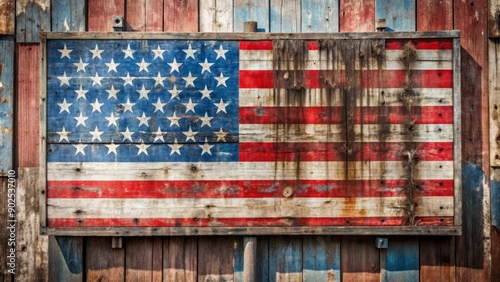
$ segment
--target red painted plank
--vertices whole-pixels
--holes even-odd
[[[163,27],[164,21],[163,17],[164,15],[164,0],[147,0],[146,3],[146,25],[145,32],[159,32],[163,31]],[[170,0],[165,0],[165,2],[170,2]]]
[[[273,46],[272,41],[240,41],[240,50],[273,50]]]
[[[339,21],[340,28],[340,32],[371,32],[375,31],[375,0],[368,0],[364,1],[354,0],[340,0],[340,23]]]
[[[386,40],[386,50],[403,50],[406,44],[410,42],[415,49],[422,50],[453,50],[453,43],[451,39],[442,39],[438,40],[432,39],[423,39],[419,40]]]
[[[165,0],[164,3],[164,26],[163,24],[164,31],[175,32],[195,32],[199,31],[198,16],[199,15],[198,0]]]
[[[99,0],[88,0],[88,31],[113,31],[112,22],[114,16],[118,16],[125,17],[125,0],[109,0],[105,1]]]
[[[135,31],[149,31],[147,32],[162,31],[163,29],[163,0],[126,0],[126,20],[127,26],[126,30]]]
[[[453,29],[453,0],[442,0],[438,1],[434,0],[417,0],[417,31],[428,31],[449,30]]]

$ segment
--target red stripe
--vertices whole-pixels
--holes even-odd
[[[403,50],[405,45],[409,42],[412,44],[415,49],[424,50],[453,50],[453,43],[451,39],[421,39],[417,40],[386,40],[386,50]]]
[[[402,88],[406,78],[406,72],[403,70],[385,70],[381,71],[371,70],[363,70],[360,78],[363,88]],[[336,84],[338,88],[346,89],[345,84],[355,85],[357,81],[355,77],[349,77],[346,82],[346,77],[344,71],[332,71],[306,70],[304,78],[304,84],[306,88],[316,88],[325,87],[328,85]],[[413,70],[411,76],[412,86],[415,88],[453,88],[453,74],[452,70]],[[273,70],[240,70],[239,84],[240,88],[273,88]],[[293,85],[292,79],[288,80],[284,80],[285,72],[277,72],[277,78],[280,88],[288,88],[292,89]],[[320,76],[329,80],[328,84],[324,83],[325,79],[320,80]],[[294,77],[289,72],[289,77]]]
[[[273,48],[272,41],[268,40],[264,41],[240,41],[239,46],[240,50],[273,50]]]
[[[240,123],[245,124],[339,124],[345,122],[345,107],[240,107]],[[354,122],[357,124],[401,124],[406,122],[409,117],[407,108],[403,106],[388,107],[383,106],[379,107],[354,107]],[[417,124],[453,124],[453,106],[429,106],[427,107],[412,107],[410,117]]]
[[[59,218],[55,219],[49,218],[48,223],[49,227],[208,227],[212,226],[223,227],[238,227],[267,226],[368,226],[398,226],[402,225],[402,217],[381,217],[355,218],[349,217],[347,218],[219,218],[193,218],[143,218],[139,219],[129,218],[122,219],[112,218],[99,218],[79,219]],[[453,225],[453,217],[417,217],[420,226],[444,226]]]
[[[273,180],[265,181],[142,181],[96,181],[75,180],[71,181],[48,181],[48,199],[63,198],[187,198],[263,198],[282,197],[282,190],[288,186],[294,188],[294,197],[328,197],[333,198],[356,197],[393,197],[400,196],[402,187],[407,183],[403,180],[370,180],[348,181],[320,180],[298,181],[277,181]],[[421,187],[420,196],[453,196],[453,180],[423,180],[418,182]],[[358,192],[348,190],[346,186],[355,187]]]

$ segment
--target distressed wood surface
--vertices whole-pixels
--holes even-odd
[[[245,258],[245,237],[239,236],[234,236],[234,247],[233,260],[234,282],[252,281],[256,280],[248,280],[247,273],[245,273],[245,267],[247,262]],[[255,260],[250,267],[254,267],[257,265]],[[251,269],[254,270],[255,268]]]
[[[118,16],[125,17],[125,0],[111,0],[107,1],[95,0],[88,0],[88,14],[87,18],[88,26],[88,31],[107,31],[112,32],[113,30],[112,24],[113,16]]]
[[[173,32],[195,32],[199,31],[199,17],[199,0],[173,0],[169,1],[164,1],[164,31]]]
[[[197,282],[198,272],[198,238],[194,237],[171,237],[164,239],[163,250],[163,280],[166,281],[193,282]],[[205,263],[203,261],[199,263]]]
[[[419,278],[419,239],[415,237],[390,237],[388,249],[386,251],[386,256],[384,264],[385,268],[381,273],[381,281],[387,282],[392,281],[416,282],[421,281]]]
[[[51,11],[51,18],[52,26],[51,31],[61,32],[78,31],[85,31],[86,27],[87,19],[87,13],[86,1],[76,0],[52,0]]]
[[[455,237],[446,237],[442,236],[432,237],[420,237],[420,281],[455,281]]]
[[[297,236],[277,236],[269,238],[269,282],[281,281],[296,281],[298,282],[303,281],[303,259],[302,238]]]
[[[490,165],[494,167],[500,167],[500,78],[500,66],[497,64],[500,59],[500,41],[496,40],[489,42],[489,80],[489,108],[490,116],[489,114],[490,130]]]
[[[341,281],[340,264],[341,264],[340,257],[340,238],[333,236],[303,236],[303,280],[306,281],[329,281],[327,282]]]
[[[376,0],[376,13],[375,20],[384,19],[386,20],[386,31],[416,31],[416,5],[415,0]]]
[[[13,145],[14,127],[14,93],[15,88],[14,81],[14,61],[15,55],[14,42],[14,38],[0,38],[0,130],[0,177],[7,176],[9,170],[13,169],[13,156],[14,149]]]
[[[257,263],[256,268],[257,274],[256,281],[268,281],[269,279],[269,258],[270,260],[269,253],[270,249],[269,248],[269,242],[270,240],[268,236],[259,236],[257,242]]]
[[[357,0],[340,0],[339,18],[339,30],[342,32],[375,32],[375,0],[367,0],[363,1]]]
[[[161,263],[157,260],[161,260],[163,248],[161,242],[161,237],[158,242],[158,238],[152,237],[133,237],[125,239],[125,262],[126,260],[125,273],[126,281],[162,281],[162,272]]]
[[[125,6],[126,4],[126,15],[125,17],[127,26],[126,29],[127,31],[150,32],[154,32],[163,31],[164,0],[145,0],[135,1],[127,0]]]
[[[304,0],[301,7],[302,13],[301,19],[302,23],[301,32],[339,32],[339,0]]]
[[[441,0],[437,1],[433,0],[417,0],[416,4],[417,10],[416,16],[417,16],[416,22],[418,31],[430,31],[445,30],[449,30],[453,29],[453,0]]]
[[[221,237],[212,237],[202,237],[198,238],[198,258],[204,258],[198,261],[198,281],[233,281],[234,279],[233,263],[234,259],[234,238],[231,236]]]
[[[269,6],[269,0],[234,0],[234,32],[244,32],[244,22],[253,21],[257,22],[257,32],[270,32],[270,26],[269,15],[270,11]]]
[[[379,250],[375,248],[375,237],[367,236],[345,236],[341,238],[341,267],[342,281],[346,282],[353,281],[380,281],[380,269]]]
[[[500,37],[500,0],[491,0],[487,2],[489,3],[488,11],[488,28],[489,26],[488,35],[491,37],[497,38]]]
[[[11,245],[14,243],[9,243],[10,233],[10,229],[4,228],[0,228],[0,253],[5,255],[0,255],[0,281],[5,282],[10,282],[14,281],[14,275],[7,271],[11,269],[11,265],[7,265],[10,263],[10,259],[6,256],[11,254],[10,253],[11,248],[15,248],[16,247]],[[0,177],[0,188],[4,196],[0,197],[0,216],[2,219],[2,226],[3,224],[3,219],[7,219],[9,214],[8,207],[9,199],[15,199],[15,196],[9,197],[8,193],[13,191],[8,191],[9,185],[8,178]]]
[[[76,282],[83,281],[84,268],[84,264],[83,252],[84,250],[82,237],[76,237],[62,236],[58,237],[54,236],[48,236],[49,241],[48,244],[49,251],[48,255],[49,259],[48,277],[48,281],[61,281]]]
[[[200,1],[199,6],[199,30],[202,32],[233,32],[233,0],[207,0],[205,1]]]
[[[0,3],[0,34],[6,34],[11,35],[15,34],[15,0],[1,0]]]
[[[20,0],[16,2],[16,43],[39,43],[40,33],[46,31],[50,31],[51,17],[50,10],[50,0]]]
[[[291,33],[297,33],[301,32],[302,25],[301,21],[302,17],[301,0],[270,0],[270,32]]]
[[[125,248],[113,249],[111,247],[111,237],[88,237],[85,242],[86,274],[87,281],[125,281]]]

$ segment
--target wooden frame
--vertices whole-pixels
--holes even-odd
[[[462,235],[462,200],[461,127],[460,50],[460,31],[440,31],[438,32],[410,32],[374,33],[312,33],[292,34],[270,33],[128,33],[124,32],[110,33],[79,32],[69,33],[41,33],[41,57],[40,134],[40,184],[40,220],[41,234],[48,235],[93,236],[173,236],[196,235],[279,235],[329,234],[342,235],[352,234],[361,235]],[[261,40],[284,39],[314,40],[319,39],[453,39],[453,137],[454,153],[453,175],[454,183],[454,226],[355,226],[289,227],[84,227],[64,228],[48,227],[47,220],[47,195],[46,191],[47,177],[46,153],[47,147],[46,123],[47,107],[46,103],[47,85],[47,73],[46,52],[47,41],[53,39],[96,39],[100,40],[123,39],[140,39],[183,40],[187,39],[200,40]]]

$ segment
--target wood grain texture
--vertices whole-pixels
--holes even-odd
[[[200,1],[199,6],[199,28],[201,32],[233,32],[233,0],[207,0],[205,1]]]
[[[14,70],[15,46],[13,38],[0,38],[0,130],[0,177],[7,176],[9,170],[13,169],[13,155],[14,149],[13,145],[14,127],[14,93],[15,88],[14,83]]]
[[[153,281],[153,241],[154,237],[132,237],[126,239],[125,244],[125,273],[126,281]],[[161,245],[158,251],[162,250]]]
[[[270,28],[269,13],[269,0],[234,0],[234,32],[240,32],[244,31],[244,22],[251,21],[257,22],[257,32],[269,32]]]
[[[306,281],[329,281],[327,282],[341,281],[340,264],[340,250],[341,246],[339,237],[331,236],[303,236],[303,280]]]
[[[85,31],[86,27],[87,17],[86,11],[87,13],[86,1],[76,0],[52,0],[51,9],[51,18],[52,26],[51,31],[63,32],[74,31]]]
[[[88,31],[107,31],[112,32],[113,30],[112,24],[113,16],[118,16],[125,17],[125,0],[111,0],[107,1],[95,0],[88,0],[88,15],[87,19],[88,23]]]
[[[234,257],[234,238],[230,236],[222,237],[217,237],[202,237],[198,238],[198,281],[233,281],[234,279],[233,263]]]
[[[417,10],[417,17],[416,22],[418,31],[428,31],[445,30],[449,30],[453,29],[453,0],[417,0],[416,4]]]
[[[500,67],[498,63],[500,60],[500,41],[496,39],[488,42],[489,62],[489,104],[490,140],[489,148],[490,152],[490,165],[494,167],[500,167]]]
[[[386,31],[416,31],[416,9],[415,0],[376,0],[376,16],[375,20],[384,19],[386,20]]]
[[[0,34],[6,34],[11,35],[15,34],[15,0],[0,0]]]
[[[340,0],[339,18],[339,28],[340,32],[375,32],[375,0]]]
[[[488,10],[488,16],[489,36],[492,37],[496,38],[500,37],[500,0],[492,0],[488,1],[489,5]]]
[[[341,238],[341,265],[342,281],[348,282],[349,281],[380,281],[380,269],[379,250],[375,248],[375,237],[367,236],[345,236]]]
[[[420,281],[455,281],[455,237],[446,237],[420,237]]]
[[[50,31],[51,16],[50,15],[50,0],[20,0],[16,2],[16,43],[35,43],[39,42],[40,32]]]
[[[49,264],[48,273],[49,281],[63,281],[74,282],[83,281],[84,268],[83,263],[84,263],[83,254],[84,249],[83,246],[83,237],[55,236],[49,236],[49,251],[48,255],[50,259]]]
[[[385,267],[384,271],[381,272],[381,281],[393,281],[416,282],[420,281],[419,276],[419,239],[415,237],[389,237],[389,246],[386,252],[386,259],[384,263]]]
[[[88,237],[86,240],[85,256],[86,260],[85,264],[86,266],[86,275],[87,281],[125,281],[125,248],[117,249],[111,249],[111,237]]]
[[[164,249],[163,254],[163,280],[166,281],[193,282],[197,281],[198,265],[198,238],[194,237],[171,237],[165,239],[163,246]]]
[[[0,255],[0,281],[4,282],[10,282],[14,281],[14,276],[7,271],[12,268],[7,264],[11,262],[7,255],[10,255],[10,250],[12,247],[12,242],[9,247],[10,230],[6,228],[0,228],[0,253],[5,255]],[[0,187],[1,191],[6,191],[7,193],[2,192],[3,197],[0,197],[0,216],[2,219],[2,226],[3,224],[3,219],[7,219],[9,215],[8,207],[9,199],[15,198],[15,196],[8,197],[8,192],[13,192],[8,190],[9,186],[8,178],[0,177]]]
[[[126,0],[126,30],[129,31],[155,32],[159,31],[163,31],[164,0],[142,0],[138,1],[132,0]]]
[[[269,281],[269,258],[270,260],[269,253],[270,249],[269,248],[270,237],[266,236],[259,236],[257,240],[257,261],[256,270],[257,274],[256,277],[256,281]]]
[[[297,33],[301,32],[302,24],[301,20],[302,18],[301,0],[270,0],[270,32],[293,33]]]
[[[269,244],[269,281],[273,282],[276,281],[295,281],[299,282],[304,280],[302,275],[303,267],[302,238],[298,236],[276,236],[274,237],[270,237]]]
[[[301,32],[339,32],[339,0],[303,0],[301,9],[302,13],[301,19],[302,23]]]
[[[164,3],[164,22],[163,26],[165,31],[172,32],[195,32],[199,31],[199,18],[198,20],[199,12],[199,0],[165,0]]]

